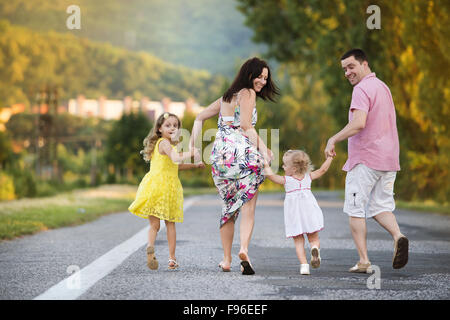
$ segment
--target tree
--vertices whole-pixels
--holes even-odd
[[[142,112],[135,113],[123,114],[121,118],[115,122],[107,138],[106,144],[105,157],[106,162],[113,165],[122,175],[126,172],[127,178],[131,179],[133,175],[141,176],[148,170],[149,166],[143,159],[139,151],[143,149],[143,140],[149,133],[152,127],[152,125],[147,117]]]
[[[10,139],[8,133],[4,131],[0,131],[0,170],[4,169],[8,164],[12,162],[13,156],[12,147]]]

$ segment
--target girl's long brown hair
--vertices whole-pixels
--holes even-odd
[[[159,130],[163,124],[165,120],[171,117],[175,117],[178,122],[178,129],[182,128],[181,127],[181,122],[177,115],[171,113],[165,112],[158,117],[153,128],[146,137],[143,141],[144,149],[139,152],[142,154],[143,158],[148,163],[151,159],[156,143],[161,136],[161,132]]]

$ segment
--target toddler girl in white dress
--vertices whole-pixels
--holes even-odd
[[[329,168],[333,159],[329,156],[318,170],[312,171],[312,165],[309,157],[304,151],[298,150],[288,150],[283,157],[283,166],[286,176],[281,176],[274,174],[268,164],[265,164],[265,174],[267,178],[277,184],[284,185],[286,193],[284,204],[284,216],[286,237],[293,237],[296,249],[296,253],[301,265],[299,273],[309,275],[310,273],[309,268],[304,247],[304,234],[306,234],[311,247],[311,267],[318,268],[321,262],[320,251],[319,231],[323,229],[324,225],[322,212],[311,190],[311,181],[317,179],[323,175]]]

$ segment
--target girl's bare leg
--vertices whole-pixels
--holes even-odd
[[[148,233],[148,246],[154,246],[155,241],[158,233],[160,229],[160,219],[156,217],[152,216],[149,216],[149,220],[150,226]]]
[[[318,231],[313,233],[307,234],[308,239],[311,248],[315,246],[319,248],[320,250],[320,242],[319,237],[319,233]]]
[[[297,256],[301,264],[308,264],[304,247],[304,236],[302,235],[298,235],[300,236],[293,237]]]
[[[167,236],[169,251],[169,259],[176,260],[175,254],[176,246],[176,231],[175,222],[173,222],[165,221],[166,227]]]

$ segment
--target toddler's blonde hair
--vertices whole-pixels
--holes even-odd
[[[302,150],[288,150],[285,154],[285,156],[290,156],[292,163],[298,174],[310,173],[314,168],[308,154]]]

